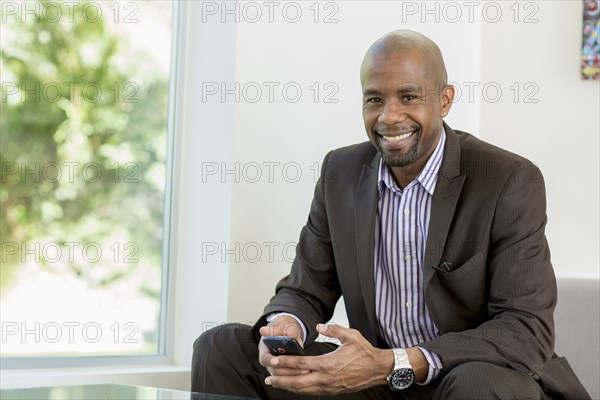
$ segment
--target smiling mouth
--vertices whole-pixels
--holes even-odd
[[[406,139],[413,135],[416,131],[417,130],[413,130],[404,134],[396,136],[389,136],[381,135],[385,141],[390,142],[396,142],[401,140]]]

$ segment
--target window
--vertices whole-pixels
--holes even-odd
[[[1,101],[0,122],[1,204],[0,223],[1,245],[0,289],[1,357],[120,355],[150,355],[164,353],[164,306],[169,213],[169,100],[173,3],[169,1],[122,1],[36,2],[2,1],[1,6]]]

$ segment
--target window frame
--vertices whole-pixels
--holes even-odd
[[[223,23],[216,18],[202,24],[202,2],[174,1],[174,24],[173,28],[169,114],[170,141],[169,146],[170,163],[168,200],[170,217],[168,251],[162,260],[168,260],[169,266],[163,286],[160,321],[163,325],[161,354],[142,356],[121,356],[0,358],[0,389],[27,387],[101,383],[118,383],[154,386],[184,390],[189,389],[193,341],[208,327],[227,321],[229,286],[229,266],[227,262],[200,263],[198,255],[198,244],[204,240],[226,242],[230,239],[231,183],[205,184],[197,177],[198,163],[205,159],[231,162],[235,113],[235,106],[231,104],[206,104],[199,101],[198,94],[205,79],[223,81],[235,79],[235,56],[236,28],[234,20]],[[207,134],[219,131],[219,135]]]
[[[0,356],[1,371],[37,369],[101,367],[110,366],[157,365],[169,363],[169,357],[167,353],[168,341],[169,305],[172,301],[172,289],[169,284],[173,279],[174,269],[172,259],[173,251],[172,238],[176,224],[172,217],[174,213],[174,186],[173,177],[175,148],[178,142],[176,126],[176,107],[180,74],[178,67],[182,59],[180,43],[183,34],[181,26],[183,8],[181,2],[175,0],[172,4],[171,55],[169,77],[169,93],[167,127],[167,146],[166,175],[164,192],[162,256],[161,267],[161,291],[158,323],[157,327],[158,335],[157,352],[153,354],[88,355],[74,356]]]

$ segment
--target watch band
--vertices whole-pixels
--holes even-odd
[[[402,368],[412,368],[409,361],[408,356],[405,349],[399,348],[395,348],[393,349],[392,349],[394,356],[394,370],[396,370]]]

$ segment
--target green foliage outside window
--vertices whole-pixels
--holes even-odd
[[[93,23],[81,18],[81,10],[87,3],[82,2],[74,8],[75,21],[52,22],[39,15],[37,21],[30,16],[24,21],[18,18],[9,18],[2,25],[1,71],[2,93],[0,120],[0,160],[2,164],[0,230],[2,245],[1,287],[3,292],[18,282],[18,269],[26,263],[35,262],[40,269],[72,274],[84,280],[91,287],[108,287],[121,284],[158,300],[160,296],[160,277],[163,231],[164,184],[165,180],[168,79],[150,68],[140,68],[151,61],[130,53],[127,41],[113,32],[105,18]],[[69,248],[78,256],[87,243],[97,243],[102,251],[101,259],[95,260],[96,252],[88,248],[95,262],[69,255]],[[46,243],[57,243],[63,251],[60,261],[45,259],[43,249]],[[31,254],[23,254],[22,250],[33,248],[39,242],[41,258],[37,263]],[[70,12],[60,3],[54,3],[62,7],[64,16]],[[48,254],[56,255],[49,247]]]

